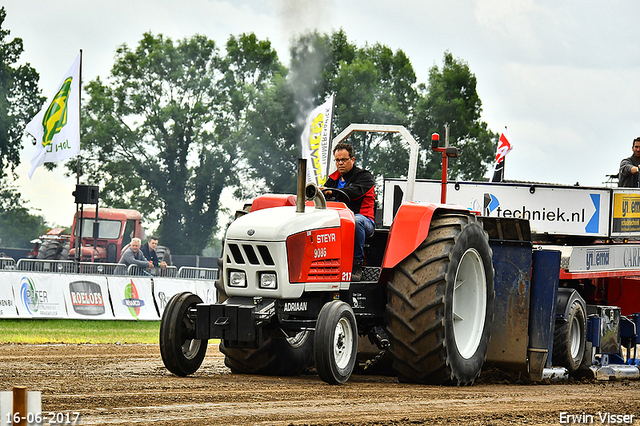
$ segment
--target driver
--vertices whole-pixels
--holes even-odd
[[[370,172],[355,166],[355,160],[353,147],[345,143],[339,143],[334,147],[333,152],[337,170],[329,176],[322,190],[325,195],[331,196],[333,192],[329,188],[339,188],[351,199],[346,203],[348,208],[354,212],[356,224],[354,240],[354,256],[352,272],[352,281],[360,281],[364,259],[364,246],[365,238],[373,235],[375,226],[374,217],[374,204],[375,200],[374,187],[374,179]]]

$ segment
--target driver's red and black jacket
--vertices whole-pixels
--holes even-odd
[[[338,182],[341,177],[344,178],[345,184],[341,189],[348,195],[351,201],[347,202],[347,207],[355,213],[359,213],[374,221],[375,199],[375,183],[373,177],[369,171],[353,166],[351,170],[345,174],[341,176],[338,170],[330,175],[325,183],[325,187],[330,188],[338,188]]]

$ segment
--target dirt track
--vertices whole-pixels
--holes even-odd
[[[601,424],[599,413],[624,414],[633,415],[634,424],[640,424],[640,381],[529,385],[497,383],[485,375],[485,380],[494,383],[462,388],[454,388],[401,384],[394,378],[381,376],[354,376],[343,386],[329,386],[314,375],[289,378],[234,375],[227,369],[216,345],[210,345],[202,368],[192,377],[178,378],[164,368],[157,345],[0,345],[0,391],[11,390],[12,386],[28,386],[29,390],[42,390],[42,412],[81,412],[80,424],[181,425],[362,425],[468,424],[491,425],[530,424],[561,424],[561,412],[580,416],[593,415],[593,424]]]

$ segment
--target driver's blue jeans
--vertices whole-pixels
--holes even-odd
[[[360,214],[355,214],[355,218],[356,224],[354,240],[354,260],[361,263],[364,259],[364,255],[363,250],[364,246],[365,238],[374,235],[375,227],[373,221],[366,217]]]

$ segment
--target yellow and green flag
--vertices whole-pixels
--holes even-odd
[[[80,77],[81,55],[79,54],[75,61],[62,80],[54,96],[44,105],[42,109],[31,121],[26,127],[26,131],[36,138],[36,144],[37,148],[31,160],[31,168],[28,175],[30,180],[36,168],[47,162],[57,162],[78,155],[80,144]]]
[[[319,186],[323,186],[327,178],[328,170],[328,166],[329,150],[331,146],[331,126],[335,96],[332,94],[330,98],[323,104],[317,107],[308,114],[301,137],[302,145],[302,158],[307,158],[307,172],[306,183],[312,182]]]

